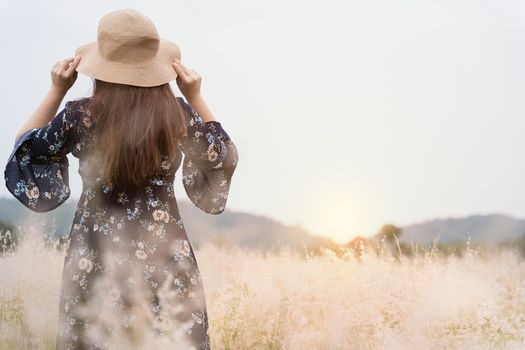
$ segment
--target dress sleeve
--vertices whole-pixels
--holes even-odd
[[[178,98],[185,112],[187,131],[187,136],[178,143],[184,155],[182,180],[185,190],[191,201],[200,209],[207,213],[216,215],[224,211],[230,188],[232,177],[238,162],[238,152],[234,143],[218,121],[210,121],[203,123],[201,116],[181,98]]]
[[[56,208],[67,200],[70,195],[69,179],[67,154],[71,151],[73,144],[72,140],[73,126],[72,110],[70,106],[71,102],[67,102],[65,108],[58,113],[47,125],[41,128],[34,128],[27,131],[16,140],[13,149],[5,167],[4,176],[7,188],[23,205],[35,212],[46,212]]]

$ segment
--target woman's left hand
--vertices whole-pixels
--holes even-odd
[[[76,58],[71,57],[64,60],[56,62],[51,71],[52,87],[58,91],[65,94],[73,85],[77,79],[78,73],[76,69],[80,61],[80,55],[74,57]]]

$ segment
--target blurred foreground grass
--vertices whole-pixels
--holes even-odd
[[[328,250],[324,254],[305,257],[284,249],[277,255],[208,244],[200,247],[196,252],[206,291],[212,349],[496,349],[525,349],[525,263],[517,254],[506,250],[482,257],[469,248],[462,257],[451,255],[446,258],[425,250],[411,258],[395,259],[388,255],[363,254],[358,259],[351,252],[340,257]],[[0,259],[0,349],[54,349],[58,309],[58,298],[64,253],[47,247],[35,238],[22,240],[15,254],[5,254]]]

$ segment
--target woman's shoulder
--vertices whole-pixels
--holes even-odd
[[[88,102],[93,98],[90,97],[83,97],[68,101],[65,106],[65,117],[70,126],[73,131],[74,137],[77,141],[81,139],[83,135],[88,134],[93,125],[95,121],[94,116],[91,112]]]
[[[72,122],[78,122],[85,118],[90,118],[92,114],[89,107],[88,102],[92,100],[92,97],[82,97],[66,102],[65,107],[66,114],[68,119]]]
[[[83,110],[86,106],[86,102],[87,103],[92,100],[92,97],[81,97],[76,99],[68,101],[65,106],[66,110],[71,111],[79,111]]]

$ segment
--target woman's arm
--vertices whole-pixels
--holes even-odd
[[[33,128],[40,128],[46,125],[56,114],[61,103],[67,92],[74,83],[78,74],[75,70],[80,60],[80,55],[75,58],[70,58],[57,62],[53,67],[51,72],[52,80],[51,88],[46,95],[37,108],[16,135],[15,141],[25,132]]]
[[[40,128],[44,126],[54,117],[57,112],[60,105],[65,95],[63,92],[56,89],[52,87],[48,92],[37,108],[23,126],[20,130],[16,136],[15,141],[25,132],[33,128]]]
[[[172,65],[178,74],[177,84],[188,103],[182,103],[186,111],[188,135],[181,144],[184,157],[182,168],[182,175],[183,185],[190,200],[199,208],[207,213],[215,215],[221,214],[225,209],[233,175],[239,158],[237,148],[219,122],[215,120],[200,93],[201,77],[197,72],[184,66],[179,60],[175,60]]]
[[[199,94],[191,96],[187,99],[189,105],[194,108],[201,117],[204,123],[205,122],[212,121],[216,121],[210,110],[204,100],[200,93]]]

